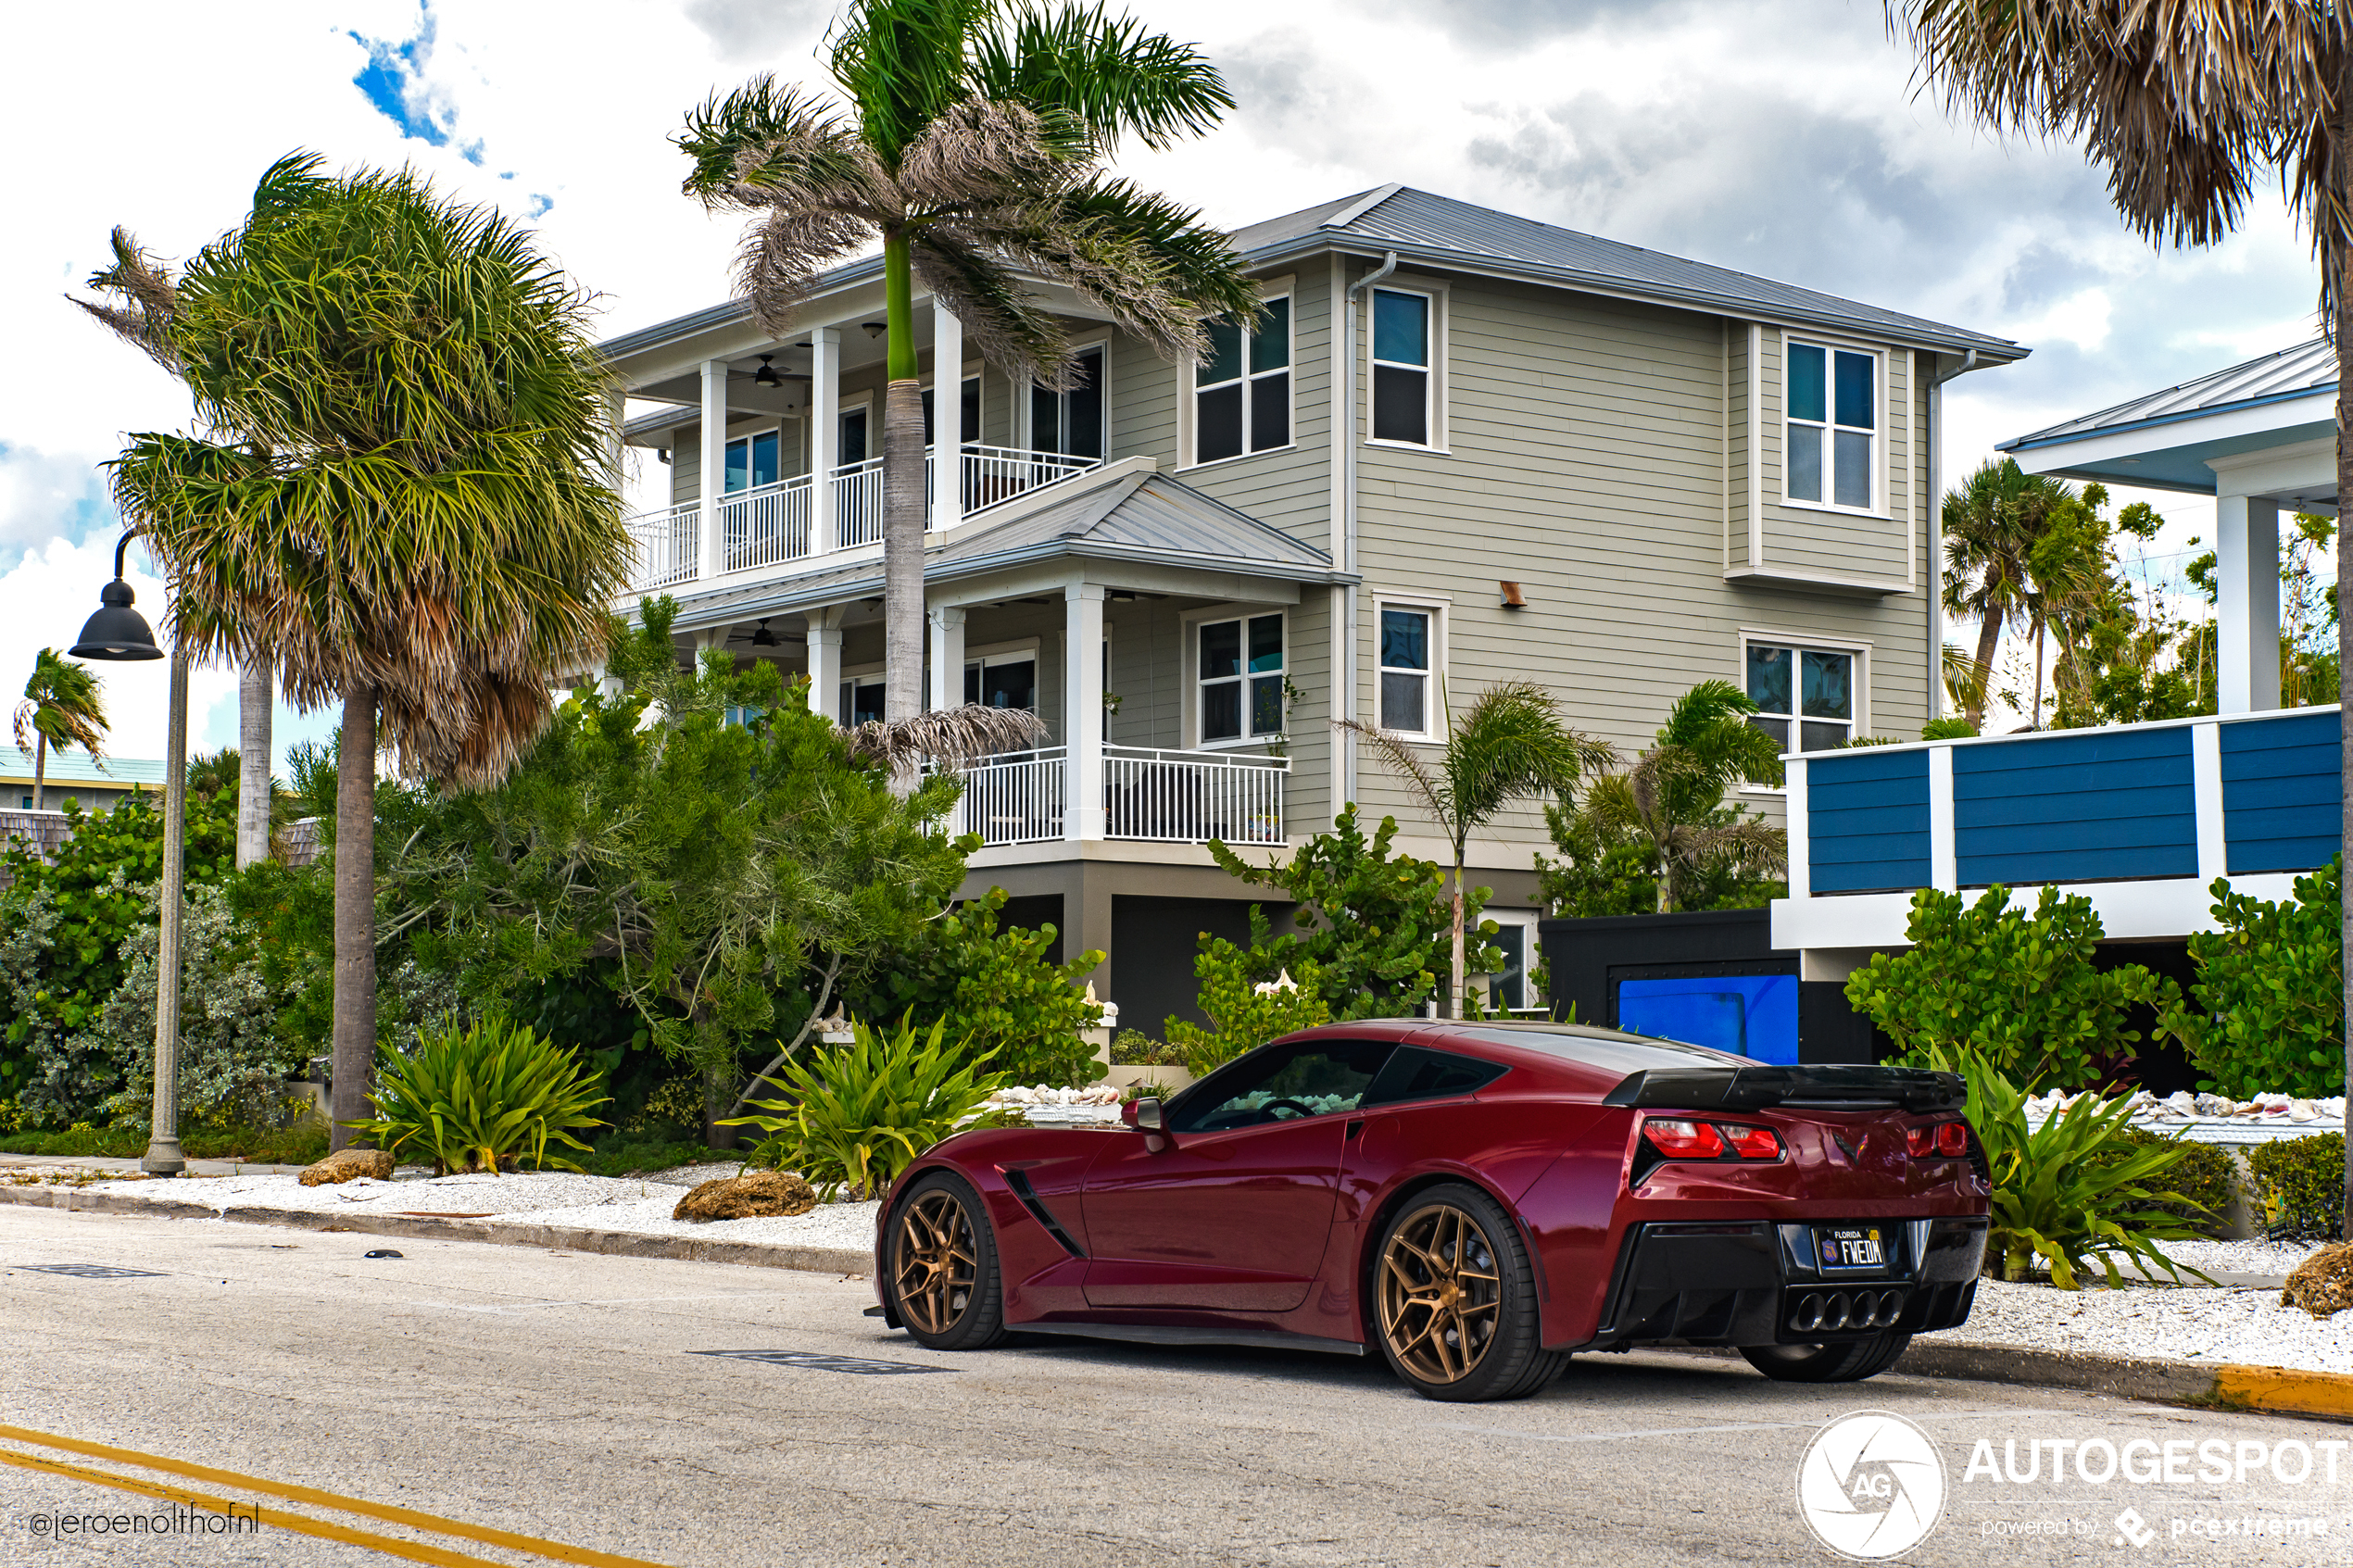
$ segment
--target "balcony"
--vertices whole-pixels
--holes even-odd
[[[1102,747],[1103,837],[1114,840],[1197,844],[1214,837],[1231,845],[1280,845],[1284,842],[1282,801],[1289,759],[1236,753],[1152,749],[1111,746]],[[978,833],[987,847],[1058,842],[1073,836],[1067,805],[1070,788],[1067,747],[1052,747],[1002,757],[968,769],[951,831]]]
[[[716,509],[722,548],[715,573],[704,549],[702,504],[697,499],[636,515],[627,521],[634,546],[632,586],[637,593],[669,589],[712,575],[786,568],[881,541],[883,508],[882,458],[875,458],[833,470],[826,518],[820,519],[813,477],[803,475],[722,496]],[[1100,459],[1053,453],[967,445],[959,453],[958,517],[968,517],[1098,466]],[[925,448],[925,495],[934,495],[934,451]],[[926,502],[926,526],[937,527],[940,514]]]

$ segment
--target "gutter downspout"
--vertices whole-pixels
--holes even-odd
[[[1931,720],[1945,717],[1945,695],[1944,680],[1944,613],[1942,596],[1944,549],[1941,521],[1944,477],[1942,466],[1942,388],[1944,383],[1977,369],[1978,349],[1968,348],[1958,368],[1946,375],[1931,375],[1929,385],[1929,458],[1931,490],[1929,500],[1929,595],[1931,662],[1929,708]]]
[[[1358,356],[1356,350],[1357,295],[1393,273],[1400,263],[1397,252],[1390,249],[1378,269],[1365,275],[1344,291],[1343,355],[1345,365],[1340,410],[1344,420],[1339,517],[1335,519],[1335,564],[1341,571],[1355,573],[1357,555]],[[1340,701],[1336,705],[1340,717],[1355,718],[1357,689],[1356,657],[1358,646],[1356,586],[1352,583],[1340,588],[1341,618],[1346,628],[1336,681]],[[1335,736],[1335,809],[1355,795],[1357,750],[1354,735],[1342,731]]]

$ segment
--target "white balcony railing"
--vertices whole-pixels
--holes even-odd
[[[821,537],[814,520],[812,480],[804,475],[724,495],[718,508],[724,572],[776,568],[837,551],[881,542],[883,521],[882,458],[837,467],[831,478],[834,517],[829,537]],[[961,510],[967,517],[1098,465],[1100,459],[1009,448],[966,445],[960,452]],[[632,517],[627,524],[636,553],[632,586],[647,592],[703,577],[698,501],[690,501]],[[933,455],[925,449],[925,495],[930,495]]]
[[[1106,835],[1109,839],[1199,843],[1214,837],[1231,844],[1278,845],[1283,842],[1283,800],[1288,759],[1244,754],[1105,746],[1103,753]],[[1051,747],[998,758],[966,769],[953,831],[977,833],[988,847],[1054,841],[1066,837],[1067,749]]]

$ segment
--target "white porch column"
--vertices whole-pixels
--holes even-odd
[[[1806,761],[1800,759],[1785,761],[1786,883],[1790,900],[1802,900],[1810,897],[1810,847]]]
[[[930,526],[934,530],[946,530],[962,520],[961,461],[961,387],[963,353],[961,323],[936,295],[932,299],[934,333],[933,359],[934,429]]]
[[[700,427],[699,532],[700,547],[700,575],[705,581],[715,579],[725,571],[724,550],[719,522],[719,505],[724,479],[724,454],[727,419],[726,386],[727,366],[724,359],[711,359],[701,365],[702,414]]]
[[[812,350],[812,548],[824,552],[838,546],[832,471],[838,466],[839,420],[839,332],[837,328],[821,327],[810,332]]]
[[[807,652],[810,684],[808,701],[811,710],[837,722],[842,637],[840,623],[845,607],[826,607],[807,611]]]
[[[964,627],[967,610],[962,607],[933,606],[928,612],[930,627],[930,709],[939,710],[961,706],[963,701],[963,665],[964,661]]]
[[[2223,495],[2217,497],[2219,602],[2217,611],[2219,711],[2226,714],[2274,709],[2279,706],[2279,603],[2277,503],[2266,497]]]
[[[1066,613],[1063,743],[1066,759],[1065,839],[1102,839],[1105,835],[1103,743],[1103,642],[1105,588],[1095,583],[1074,583],[1065,586]]]

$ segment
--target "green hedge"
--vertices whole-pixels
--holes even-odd
[[[2177,1205],[2160,1203],[2152,1206],[2180,1217],[2211,1236],[2223,1235],[2229,1210],[2241,1184],[2236,1164],[2231,1155],[2219,1146],[2178,1140],[2166,1135],[2137,1127],[2127,1129],[2123,1141],[2133,1145],[2177,1145],[2184,1151],[2182,1160],[2168,1170],[2161,1184],[2195,1201],[2206,1211],[2202,1212]]]
[[[183,1131],[181,1139],[182,1154],[189,1159],[210,1160],[239,1158],[258,1163],[309,1164],[326,1156],[327,1132],[314,1123],[296,1128],[239,1128]],[[21,1133],[0,1136],[0,1153],[45,1156],[138,1158],[146,1152],[149,1133],[141,1126]]]
[[[2341,1236],[2344,1200],[2344,1135],[2328,1133],[2306,1137],[2275,1141],[2257,1147],[2247,1157],[2252,1173],[2250,1197],[2257,1208],[2257,1223],[2274,1239],[2333,1239]]]

